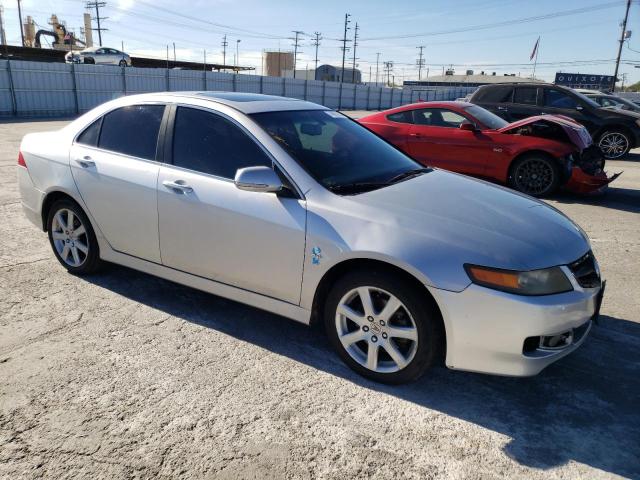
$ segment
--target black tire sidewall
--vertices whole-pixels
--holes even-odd
[[[541,197],[555,193],[560,185],[560,170],[559,166],[555,160],[547,155],[532,153],[523,156],[515,161],[510,169],[508,183],[511,188],[522,193],[535,197]],[[550,186],[544,192],[534,193],[525,192],[518,189],[518,185],[515,176],[516,172],[520,166],[528,161],[535,160],[541,160],[547,163],[553,171],[553,180]]]
[[[392,384],[406,383],[415,380],[425,373],[430,366],[441,360],[444,346],[444,334],[439,313],[428,300],[426,292],[421,292],[412,284],[386,271],[353,271],[342,277],[334,284],[327,297],[324,310],[324,317],[325,329],[331,345],[345,363],[353,370],[363,376],[378,382]],[[347,292],[357,287],[365,285],[382,289],[396,296],[410,312],[416,325],[418,336],[418,347],[415,355],[411,362],[403,369],[397,372],[389,373],[372,372],[355,361],[344,348],[339,340],[335,322],[336,310],[339,302]]]
[[[91,273],[97,270],[100,265],[99,248],[97,240],[91,224],[88,218],[81,207],[75,202],[67,199],[63,199],[55,202],[49,210],[46,224],[49,241],[54,254],[58,261],[71,273],[78,275],[82,275]],[[55,247],[52,235],[52,224],[55,214],[62,209],[70,209],[75,215],[79,217],[87,233],[89,252],[85,261],[82,265],[75,267],[68,265],[59,255]]]

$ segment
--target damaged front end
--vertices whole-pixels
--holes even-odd
[[[603,191],[613,181],[620,176],[622,172],[613,175],[608,177],[604,170],[605,160],[601,151],[595,145],[591,145],[578,153],[572,154],[571,158],[572,162],[571,174],[567,182],[564,186],[565,189],[575,193],[595,193]]]
[[[573,145],[576,149],[572,154],[562,159],[565,173],[565,180],[564,189],[576,193],[593,193],[602,191],[623,172],[608,177],[604,170],[605,159],[600,149],[595,146],[590,135],[585,127],[566,117],[553,115],[530,117],[510,124],[499,130],[504,133],[538,137]]]

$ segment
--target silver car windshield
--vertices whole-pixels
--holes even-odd
[[[308,111],[283,111],[254,114],[250,116],[276,141],[317,181],[327,188],[336,191],[340,187],[351,185],[363,191],[381,188],[398,180],[408,178],[413,172],[422,173],[426,171],[422,166],[370,131],[354,121],[337,112],[326,110],[312,110]]]

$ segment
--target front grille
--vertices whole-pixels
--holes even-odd
[[[590,251],[579,259],[568,265],[568,267],[574,275],[579,285],[584,288],[595,288],[600,287],[601,283],[600,275],[596,266],[596,262],[593,253]]]

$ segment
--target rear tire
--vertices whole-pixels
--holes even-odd
[[[120,60],[119,65],[121,67],[127,67],[127,62],[124,60]]]
[[[616,129],[612,129],[604,132],[598,137],[598,146],[607,160],[608,159],[618,159],[627,155],[631,147],[629,136],[626,132]]]
[[[561,175],[559,166],[555,160],[547,155],[536,153],[530,153],[519,158],[511,165],[508,181],[509,186],[515,190],[536,197],[540,197],[552,194],[559,188]]]
[[[393,384],[399,384],[415,380],[425,373],[433,364],[441,360],[445,342],[441,319],[436,307],[428,301],[426,292],[420,291],[410,282],[384,271],[357,271],[347,274],[337,281],[327,296],[324,321],[327,334],[331,344],[343,361],[352,369],[361,375],[378,382]]]
[[[47,232],[52,249],[59,262],[71,273],[81,275],[93,273],[100,267],[99,248],[97,240],[88,218],[80,206],[76,203],[66,198],[55,202],[50,208],[47,220]]]

